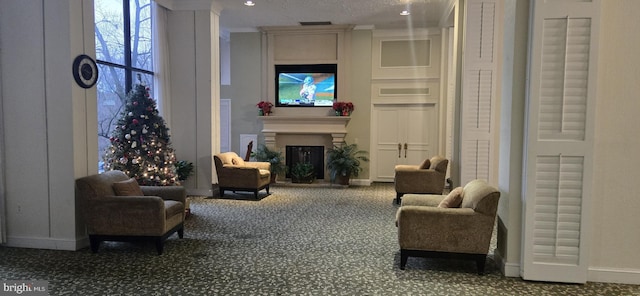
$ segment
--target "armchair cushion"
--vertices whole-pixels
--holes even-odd
[[[430,159],[425,159],[419,167],[419,169],[429,169],[431,167],[431,163]]]
[[[172,217],[172,216],[184,213],[184,207],[183,203],[177,201],[171,200],[164,200],[164,205],[166,217]]]
[[[243,166],[245,165],[245,161],[241,158],[238,156],[232,158],[232,164],[235,165],[239,166]]]
[[[438,207],[443,208],[456,208],[460,207],[461,204],[463,199],[462,196],[463,189],[462,187],[458,187],[454,189],[439,203]]]
[[[135,179],[131,178],[125,181],[114,182],[112,186],[114,191],[117,196],[142,196],[144,195],[139,185]]]

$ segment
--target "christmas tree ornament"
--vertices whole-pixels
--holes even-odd
[[[124,137],[126,138],[124,139],[130,140],[131,139],[131,135],[130,134],[126,134]]]

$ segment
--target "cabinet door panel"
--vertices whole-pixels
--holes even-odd
[[[424,159],[435,155],[437,147],[437,137],[438,125],[437,114],[435,104],[427,105],[380,106],[374,108],[374,156],[372,160],[374,168],[372,178],[376,181],[393,182],[395,164],[420,164]]]

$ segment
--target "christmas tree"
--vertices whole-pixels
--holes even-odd
[[[119,170],[131,177],[136,179],[140,185],[179,185],[175,166],[176,160],[174,152],[171,146],[169,133],[164,121],[157,110],[155,100],[149,96],[149,88],[141,84],[137,84],[132,91],[128,94],[124,109],[110,140],[111,144],[104,155],[105,170]]]

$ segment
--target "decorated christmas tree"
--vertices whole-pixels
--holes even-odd
[[[104,156],[105,170],[119,170],[131,177],[136,179],[140,185],[175,185],[179,183],[175,166],[176,160],[174,152],[171,146],[168,130],[163,119],[157,109],[155,100],[149,96],[149,88],[141,84],[137,84],[132,91],[128,94],[124,109],[110,139],[111,145],[107,150]]]

